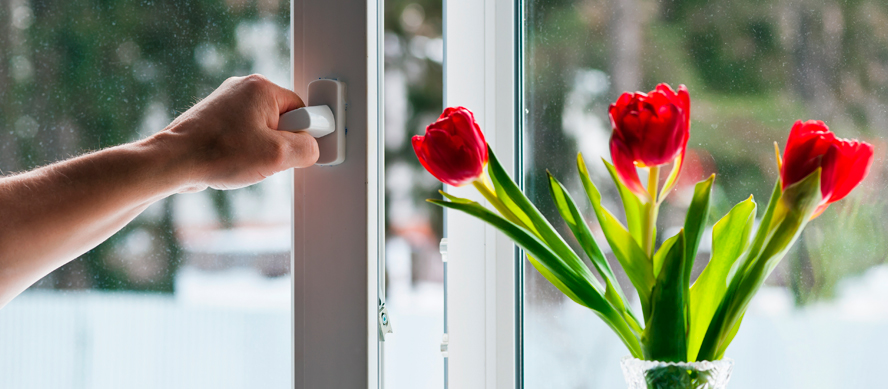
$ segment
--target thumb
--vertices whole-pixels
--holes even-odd
[[[305,132],[299,132],[275,131],[274,133],[281,138],[281,141],[286,145],[282,149],[287,150],[283,158],[284,169],[309,167],[315,164],[319,156],[319,150],[317,142],[315,138]]]

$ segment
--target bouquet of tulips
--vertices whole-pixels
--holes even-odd
[[[782,158],[776,149],[780,174],[762,217],[756,222],[756,204],[752,196],[736,205],[712,227],[711,259],[692,285],[691,271],[710,210],[711,193],[715,174],[696,184],[682,230],[657,245],[656,221],[661,203],[675,185],[682,170],[690,129],[690,96],[683,84],[676,92],[665,83],[648,93],[624,93],[608,110],[613,132],[609,143],[613,163],[603,161],[620,194],[626,217],[624,224],[601,204],[602,194],[591,179],[581,153],[577,158],[577,167],[585,191],[611,252],[625,271],[640,300],[641,313],[633,311],[600,246],[578,208],[576,200],[554,176],[548,174],[552,201],[604,284],[593,273],[511,179],[490,148],[472,114],[466,107],[447,108],[436,122],[427,127],[425,135],[412,138],[414,150],[422,165],[439,180],[451,186],[473,185],[495,210],[491,210],[476,202],[440,192],[447,200],[428,200],[437,205],[465,212],[495,227],[523,248],[530,263],[550,282],[573,301],[592,310],[612,328],[635,358],[656,361],[679,362],[710,361],[721,359],[738,330],[752,297],[801,233],[807,223],[822,213],[830,204],[843,198],[866,177],[873,158],[873,147],[865,142],[837,138],[822,121],[796,122],[792,128]],[[660,168],[672,163],[671,171],[662,180]],[[643,186],[638,170],[647,171],[647,184]]]

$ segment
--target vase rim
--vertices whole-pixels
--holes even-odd
[[[734,360],[730,358],[723,358],[718,360],[712,361],[679,362],[654,361],[638,359],[630,355],[621,358],[621,363],[625,364],[627,363],[640,364],[643,369],[649,369],[657,367],[670,366],[676,366],[686,368],[702,368],[707,369],[716,366],[728,366],[732,367],[734,363]]]

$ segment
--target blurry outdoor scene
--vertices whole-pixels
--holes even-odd
[[[651,91],[659,82],[687,85],[691,96],[691,136],[681,180],[660,211],[660,242],[679,230],[695,183],[717,171],[709,228],[735,204],[754,194],[760,217],[778,175],[773,143],[783,146],[795,120],[823,119],[839,137],[863,139],[875,146],[875,160],[870,174],[854,192],[813,221],[758,294],[726,356],[736,360],[731,388],[822,388],[882,386],[879,359],[887,344],[882,335],[888,328],[888,274],[886,232],[886,175],[884,160],[888,128],[888,4],[883,1],[729,0],[528,0],[524,2],[525,110],[524,145],[526,189],[535,203],[573,245],[573,237],[560,218],[550,198],[545,173],[546,168],[567,185],[578,201],[585,198],[575,165],[577,152],[583,152],[594,181],[608,193],[605,203],[612,212],[623,213],[616,190],[599,158],[609,159],[608,140],[611,132],[606,107],[624,91]],[[618,360],[629,353],[614,334],[590,311],[569,300],[526,265],[524,333],[525,387],[590,388],[624,387]],[[704,236],[693,277],[703,269],[709,257],[711,232]],[[605,243],[590,206],[583,200],[587,222]],[[624,277],[623,290],[633,289]]]
[[[253,187],[227,192],[209,190],[199,193],[173,196],[156,204],[107,242],[46,277],[0,311],[0,388],[287,388],[291,386],[290,173],[280,173]],[[260,72],[279,85],[290,87],[289,1],[277,0],[120,0],[1,0],[0,9],[0,170],[4,174],[26,170],[79,154],[145,137],[158,131],[229,77]],[[388,388],[443,387],[443,360],[439,351],[443,327],[443,269],[438,249],[442,226],[440,210],[426,205],[423,200],[434,195],[440,184],[422,170],[412,152],[409,137],[422,131],[441,112],[443,51],[441,1],[387,1],[385,5],[386,224],[388,306],[395,330],[385,343]]]
[[[443,267],[439,247],[443,226],[441,209],[424,202],[428,198],[439,197],[440,183],[423,169],[413,151],[410,140],[413,135],[423,134],[426,126],[436,120],[443,108],[443,76],[442,0],[386,0],[384,20],[385,90],[385,118],[386,254],[386,305],[391,316],[394,333],[387,335],[384,343],[385,359],[385,388],[444,388],[444,360],[440,350],[443,333],[444,308]]]
[[[176,195],[155,204],[107,242],[44,278],[0,311],[0,388],[289,388],[291,384],[290,192],[290,173],[281,173],[254,187],[228,192],[209,190],[194,194]],[[90,151],[146,137],[158,131],[229,77],[261,72],[279,85],[290,87],[289,2],[282,0],[119,0],[1,0],[0,9],[0,170],[4,174],[26,170]]]
[[[659,82],[688,85],[692,100],[692,133],[682,179],[661,210],[660,236],[670,236],[679,228],[695,182],[717,171],[710,225],[751,193],[762,207],[777,177],[773,141],[782,147],[796,119],[821,119],[840,137],[865,139],[877,149],[871,173],[857,190],[813,221],[758,295],[727,355],[737,360],[731,388],[780,387],[793,388],[878,387],[879,357],[888,344],[882,335],[888,328],[888,278],[885,201],[878,193],[886,188],[885,155],[888,127],[888,5],[881,1],[745,0],[528,0],[524,1],[524,172],[528,194],[570,242],[571,238],[549,198],[544,170],[550,169],[579,200],[583,198],[575,166],[576,153],[582,151],[611,211],[621,212],[618,196],[598,158],[609,158],[607,106],[623,91],[649,91]],[[177,195],[157,203],[109,241],[53,273],[0,311],[0,388],[254,388],[283,388],[291,386],[290,279],[290,178],[284,172],[248,189]],[[281,0],[0,0],[0,173],[28,170],[81,153],[145,137],[159,130],[230,76],[260,73],[289,88],[289,2]],[[386,0],[385,5],[386,300],[394,330],[384,341],[387,388],[442,388],[443,268],[438,250],[442,227],[441,209],[424,203],[441,185],[418,164],[408,140],[438,116],[442,108],[442,1]],[[629,353],[592,312],[575,305],[526,265],[524,320],[524,379],[526,388],[623,388],[618,359]],[[704,238],[694,274],[698,274],[709,257],[708,236]],[[597,222],[588,206],[583,212],[596,232]]]

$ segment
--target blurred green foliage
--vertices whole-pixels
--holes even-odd
[[[570,187],[577,139],[563,130],[564,110],[578,70],[596,69],[610,76],[606,92],[589,96],[585,110],[598,116],[606,130],[606,106],[624,90],[650,90],[659,82],[688,85],[693,99],[691,149],[703,150],[718,171],[712,217],[721,215],[750,193],[765,197],[777,176],[772,143],[783,143],[793,120],[822,118],[842,137],[860,137],[877,145],[877,160],[863,194],[836,205],[813,223],[788,261],[790,269],[781,273],[801,303],[830,295],[837,280],[884,261],[886,248],[867,236],[885,235],[884,209],[875,196],[884,186],[882,154],[888,118],[888,4],[879,0],[829,1],[699,0],[527,0],[525,5],[525,138],[527,191],[551,221],[558,217],[548,198],[544,169],[549,169]],[[7,0],[0,11],[0,107],[0,171],[22,171],[60,159],[145,136],[139,129],[152,106],[159,104],[169,119],[182,112],[229,76],[248,73],[251,60],[237,49],[237,28],[244,23],[270,19],[283,28],[289,23],[289,3],[281,1],[233,0]],[[174,232],[173,200],[164,201],[158,215],[140,218],[115,237],[58,272],[52,282],[54,287],[91,287],[169,291],[183,252]],[[404,163],[421,172],[408,140],[436,117],[442,107],[442,64],[411,51],[414,38],[440,39],[442,26],[441,0],[393,0],[385,2],[386,70],[398,70],[406,79],[405,141],[386,149],[386,164]],[[126,235],[138,229],[148,231],[163,268],[158,277],[137,279],[115,263],[115,256]],[[225,193],[212,193],[222,228],[231,225],[231,206]],[[435,185],[421,184],[411,189],[417,202],[434,195]],[[422,17],[418,26],[405,23],[405,10],[420,9]],[[435,236],[441,236],[441,212],[430,209]],[[215,55],[222,60],[214,68],[200,62]],[[631,58],[636,73],[620,76]],[[394,55],[388,55],[390,36],[398,42]]]
[[[393,129],[386,123],[386,137],[399,136],[400,141],[386,142],[385,161],[387,167],[403,164],[407,165],[422,178],[430,178],[415,156],[410,140],[414,135],[423,134],[425,127],[436,119],[443,110],[443,65],[423,52],[429,40],[442,38],[443,20],[443,5],[441,0],[386,0],[384,9],[385,51],[385,70],[387,75],[403,81],[403,86],[386,81],[386,87],[406,88],[406,109],[399,112],[392,112],[387,108],[387,122],[403,122],[403,129]],[[437,192],[441,187],[437,180],[419,180],[411,184],[411,196],[416,208],[422,213],[428,213],[428,221],[432,234],[429,238],[436,245],[443,234],[443,211],[438,207],[429,207],[425,204],[424,199],[441,197]],[[391,218],[386,216],[387,236],[399,235],[398,229],[405,226],[393,226]],[[386,195],[386,209],[392,210],[391,197]],[[386,90],[386,95],[391,96],[393,91]],[[394,91],[395,96],[400,92]]]
[[[841,208],[825,213],[816,220],[817,228],[808,228],[804,233],[803,244],[796,248],[791,260],[788,274],[793,295],[797,305],[804,305],[821,300],[826,300],[836,296],[836,289],[842,279],[850,275],[860,274],[872,266],[885,263],[888,250],[888,242],[881,238],[885,235],[873,233],[884,231],[884,216],[886,212],[885,201],[865,202],[861,196],[852,195]]]
[[[289,3],[282,1],[218,0],[9,0],[0,4],[0,28],[4,29],[0,43],[0,129],[0,170],[5,172],[26,170],[85,152],[138,139],[162,128],[141,128],[153,105],[160,105],[163,116],[170,120],[202,98],[229,76],[247,74],[251,60],[237,50],[237,28],[245,23],[269,18],[283,28],[289,24]],[[176,235],[173,210],[174,196],[160,204],[160,215],[139,218],[106,242],[46,278],[52,287],[172,291],[175,272],[184,254]],[[151,235],[153,275],[146,277],[136,277],[121,266],[120,247],[128,234],[138,228]],[[223,227],[230,227],[231,211],[226,194],[218,192],[212,195]],[[206,66],[207,56],[214,57],[217,63]]]
[[[609,137],[607,107],[622,91],[647,91],[662,82],[688,85],[692,100],[692,127],[689,147],[709,161],[703,168],[718,172],[711,219],[725,214],[735,203],[752,194],[764,202],[778,175],[772,143],[783,145],[794,120],[822,119],[841,137],[860,138],[876,145],[877,154],[872,173],[853,197],[834,206],[809,226],[798,248],[769,282],[791,286],[800,304],[830,296],[837,281],[885,261],[888,248],[874,237],[886,235],[885,208],[875,194],[885,186],[883,159],[888,114],[888,3],[876,0],[835,1],[693,0],[534,0],[525,2],[525,150],[527,191],[550,220],[557,220],[557,212],[549,199],[544,170],[550,170],[571,188],[577,188],[571,163],[582,137],[563,129],[566,110],[575,109],[566,100],[573,90],[581,90],[574,75],[593,69],[608,74],[607,90],[588,98],[584,112],[594,114],[606,132],[593,139]],[[677,226],[681,221],[669,218],[670,209],[684,210],[687,200],[672,199],[661,213],[661,229]],[[697,259],[699,269],[706,260],[703,255]]]

